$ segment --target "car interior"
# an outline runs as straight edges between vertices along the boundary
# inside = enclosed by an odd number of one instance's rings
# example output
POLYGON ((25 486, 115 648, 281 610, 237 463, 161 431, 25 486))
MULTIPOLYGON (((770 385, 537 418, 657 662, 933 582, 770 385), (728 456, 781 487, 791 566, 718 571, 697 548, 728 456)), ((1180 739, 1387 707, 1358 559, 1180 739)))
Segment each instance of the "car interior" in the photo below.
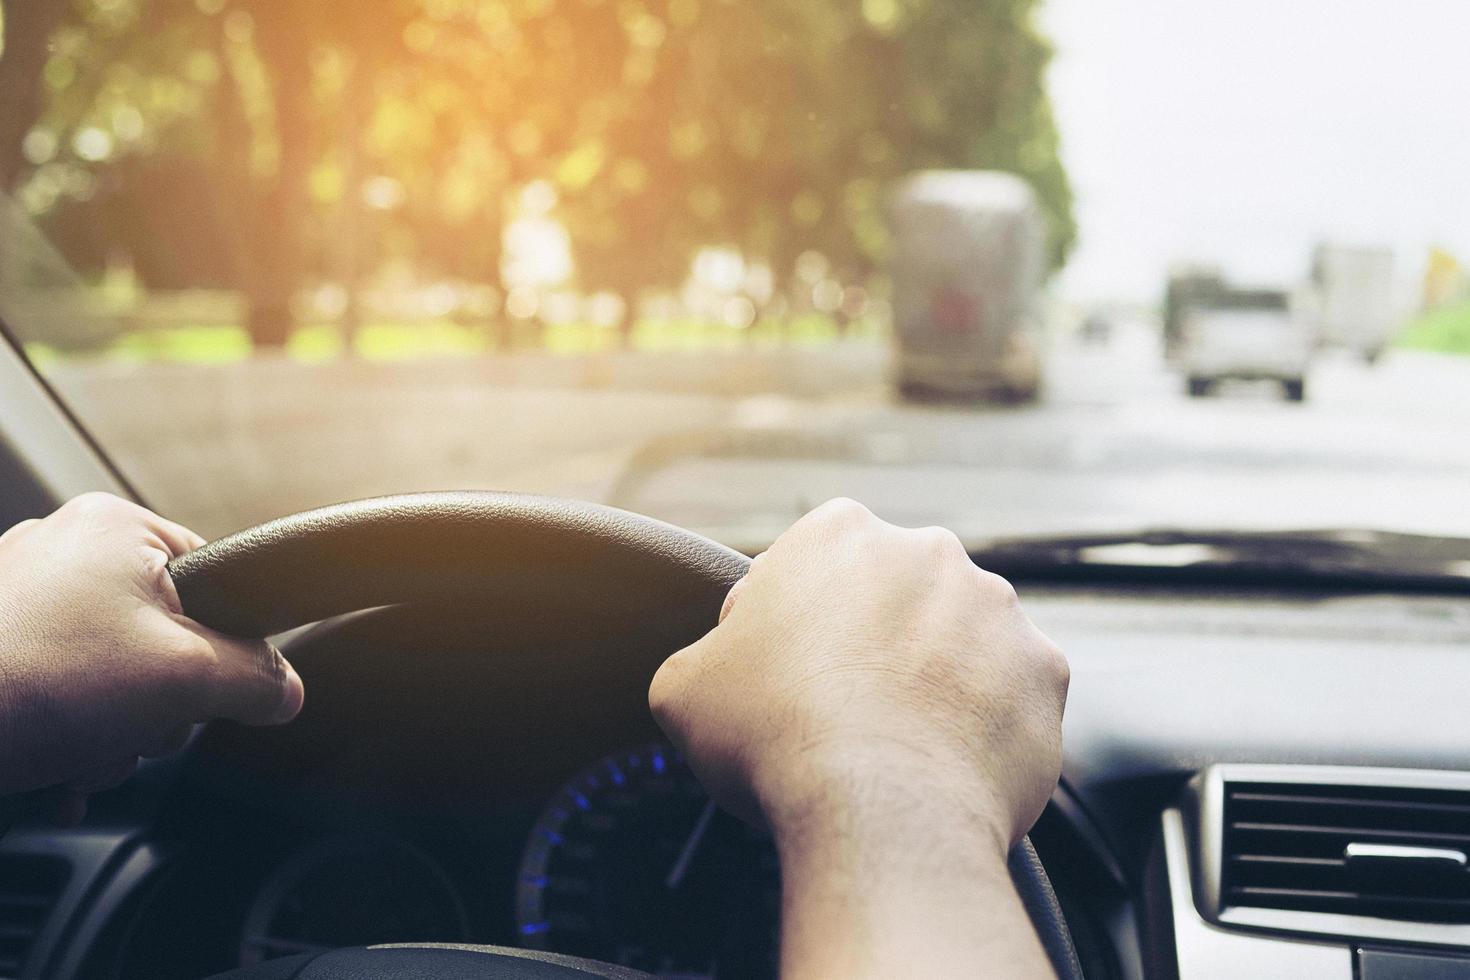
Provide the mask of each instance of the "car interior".
MULTIPOLYGON (((1070 662, 1060 778, 1041 816, 1007 857, 1010 879, 1058 980, 1470 980, 1470 143, 1466 0, 1393 4, 1331 0, 392 0, 0 0, 0 532, 96 490, 134 501, 209 541, 168 565, 185 615, 222 633, 272 640, 303 678, 304 709, 279 727, 210 721, 61 824, 44 788, 0 799, 0 980, 776 980, 781 970, 782 872, 771 833, 719 809, 649 711, 649 684, 665 659, 714 629, 731 588, 791 525, 829 499, 850 496, 892 525, 952 531, 974 564, 1011 581, 1024 611, 1070 662)), ((903 977, 933 976, 920 948, 903 977)), ((916 798, 929 828, 942 805, 916 798)))
MULTIPOLYGON (((230 536, 175 562, 172 571, 189 614, 222 629, 275 635, 312 691, 300 719, 277 730, 211 723, 178 756, 149 762, 131 782, 97 797, 84 824, 63 830, 22 812, 0 843, 0 976, 57 980, 184 980, 235 969, 254 978, 300 954, 344 948, 336 975, 522 976, 513 969, 604 970, 596 975, 774 977, 780 875, 769 839, 713 807, 647 713, 646 685, 661 659, 708 628, 725 590, 749 559, 688 531, 594 505, 509 494, 416 494, 324 508, 230 536), (698 862, 679 860, 693 827, 702 841, 698 862)), ((1073 670, 1061 784, 1030 836, 1044 872, 1012 867, 1062 977, 1457 977, 1470 968, 1470 783, 1461 659, 1470 635, 1470 598, 1450 562, 1427 557, 1401 575, 1353 563, 1353 542, 1276 541, 1275 548, 1315 549, 1316 561, 1287 566, 1265 560, 1190 564, 1185 575, 1147 554, 1179 547, 1167 538, 1120 551, 1106 539, 995 550, 976 559, 1011 576, 1031 617, 1067 652, 1073 670)), ((42 513, 78 491, 130 488, 14 349, 0 349, 1 522, 42 513)))

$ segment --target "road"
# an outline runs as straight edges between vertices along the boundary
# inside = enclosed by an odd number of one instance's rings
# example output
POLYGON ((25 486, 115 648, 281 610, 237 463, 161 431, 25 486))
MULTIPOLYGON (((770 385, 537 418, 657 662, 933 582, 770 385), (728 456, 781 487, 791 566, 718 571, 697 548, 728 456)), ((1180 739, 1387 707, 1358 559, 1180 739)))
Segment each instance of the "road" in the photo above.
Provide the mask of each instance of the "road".
POLYGON ((1313 369, 1305 404, 1287 404, 1271 386, 1238 386, 1207 399, 1187 399, 1145 329, 1132 326, 1104 347, 1062 343, 1051 353, 1046 394, 1034 405, 969 407, 899 404, 884 385, 886 351, 878 345, 680 355, 613 355, 589 360, 532 355, 465 360, 310 365, 267 359, 229 365, 65 363, 54 368, 53 380, 156 507, 212 536, 293 510, 366 495, 424 489, 505 488, 602 500, 706 531, 739 547, 756 548, 814 504, 837 494, 858 497, 895 523, 946 523, 970 538, 1152 527, 1368 527, 1470 535, 1470 359, 1395 351, 1373 368, 1329 355, 1313 369))

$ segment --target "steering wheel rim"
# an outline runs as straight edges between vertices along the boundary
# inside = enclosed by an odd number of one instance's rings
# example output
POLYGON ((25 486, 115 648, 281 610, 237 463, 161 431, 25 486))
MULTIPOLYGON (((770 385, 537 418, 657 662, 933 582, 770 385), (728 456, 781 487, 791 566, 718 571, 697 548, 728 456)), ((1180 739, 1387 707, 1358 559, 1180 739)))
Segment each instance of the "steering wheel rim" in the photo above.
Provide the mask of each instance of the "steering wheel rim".
POLYGON ((364 608, 495 591, 553 589, 601 604, 656 605, 677 613, 678 626, 706 631, 714 624, 726 592, 746 573, 751 559, 711 540, 655 519, 600 505, 557 498, 504 492, 464 491, 386 496, 332 505, 276 519, 222 538, 173 560, 168 566, 185 613, 222 633, 260 637, 364 608))
MULTIPOLYGON (((506 492, 462 491, 387 496, 333 505, 280 518, 211 542, 170 562, 169 570, 185 614, 208 627, 236 635, 260 637, 362 609, 515 589, 530 595, 549 590, 590 609, 656 617, 682 646, 714 627, 727 592, 748 570, 751 559, 691 531, 631 512, 586 502, 506 492)), ((1026 840, 1010 854, 1011 875, 1061 980, 1082 980, 1075 949, 1046 873, 1026 840)), ((483 954, 500 965, 484 975, 514 977, 527 961, 521 957, 500 957, 488 947, 483 954)), ((228 974, 245 980, 247 971, 228 974)))

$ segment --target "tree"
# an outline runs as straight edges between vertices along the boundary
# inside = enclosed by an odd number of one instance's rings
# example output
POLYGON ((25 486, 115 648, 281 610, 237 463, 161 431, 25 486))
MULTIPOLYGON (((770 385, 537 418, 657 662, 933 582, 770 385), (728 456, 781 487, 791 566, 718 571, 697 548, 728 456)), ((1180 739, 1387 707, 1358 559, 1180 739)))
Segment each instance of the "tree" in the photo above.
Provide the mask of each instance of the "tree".
MULTIPOLYGON (((182 158, 197 160, 212 198, 210 214, 228 245, 230 277, 248 298, 247 327, 258 345, 283 345, 292 323, 291 300, 305 273, 313 173, 325 150, 318 138, 327 109, 318 93, 321 56, 326 50, 350 50, 369 80, 384 54, 379 38, 399 38, 405 17, 417 8, 391 2, 369 5, 360 16, 345 18, 325 0, 214 0, 149 0, 104 4, 80 0, 73 19, 60 25, 39 78, 47 79, 44 120, 63 148, 58 161, 75 167, 66 150, 67 138, 92 129, 117 149, 85 161, 97 173, 117 168, 124 157, 141 158, 170 169, 166 161, 182 158), (125 142, 115 131, 120 108, 138 118, 137 133, 125 142)), ((131 191, 152 196, 163 211, 171 210, 169 183, 149 180, 147 166, 133 169, 142 179, 131 191)))
POLYGON ((1043 81, 1050 50, 1031 23, 1034 0, 870 0, 866 2, 755 0, 734 4, 671 0, 645 8, 667 37, 644 91, 617 135, 615 154, 642 161, 649 180, 630 186, 610 167, 576 204, 584 209, 572 223, 583 269, 598 284, 623 285, 631 268, 666 272, 697 243, 731 243, 787 277, 799 252, 816 249, 851 279, 864 279, 876 271, 886 245, 881 203, 887 186, 910 170, 935 167, 994 168, 1020 173, 1034 185, 1049 221, 1052 263, 1061 264, 1074 236, 1071 198, 1043 81))
POLYGON ((730 245, 788 279, 800 252, 819 250, 846 281, 861 282, 880 268, 884 249, 883 194, 896 178, 922 167, 991 167, 1019 172, 1034 184, 1051 223, 1053 262, 1061 263, 1072 238, 1071 200, 1042 79, 1050 52, 1030 21, 1037 0, 386 0, 354 6, 349 17, 335 0, 24 0, 30 21, 9 30, 39 37, 56 24, 46 65, 0 58, 0 71, 27 72, 45 107, 39 121, 60 149, 30 175, 31 184, 91 186, 100 196, 137 196, 134 213, 150 215, 149 241, 168 240, 176 253, 223 251, 223 277, 249 297, 249 330, 260 345, 282 344, 291 326, 291 298, 314 276, 357 283, 365 271, 396 255, 423 269, 475 279, 492 279, 499 263, 500 227, 519 188, 539 179, 555 184, 586 289, 615 289, 632 309, 641 287, 677 285, 701 245, 730 245), (368 185, 398 187, 392 206, 369 215, 363 193, 368 185), (179 173, 206 190, 207 216, 183 206, 179 173), (84 154, 82 136, 115 152, 84 154), (214 226, 205 246, 196 225, 205 218, 214 226), (74 182, 79 168, 97 179, 74 182))
POLYGON ((0 6, 0 92, 6 93, 4 113, 0 113, 0 192, 11 191, 25 165, 24 138, 42 114, 44 107, 44 83, 42 74, 49 52, 48 43, 66 15, 68 6, 65 0, 6 0, 0 6))

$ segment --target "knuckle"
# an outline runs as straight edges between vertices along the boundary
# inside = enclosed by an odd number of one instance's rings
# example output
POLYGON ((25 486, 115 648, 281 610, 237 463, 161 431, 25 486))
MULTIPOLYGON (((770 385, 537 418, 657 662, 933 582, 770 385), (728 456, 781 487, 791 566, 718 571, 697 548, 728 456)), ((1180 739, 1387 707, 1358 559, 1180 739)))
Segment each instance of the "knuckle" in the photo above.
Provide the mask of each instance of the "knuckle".
POLYGON ((261 655, 254 660, 262 711, 273 711, 280 703, 285 694, 287 681, 287 671, 284 657, 272 644, 262 644, 261 655))
POLYGON ((64 507, 85 515, 99 515, 115 513, 126 507, 126 502, 112 494, 100 491, 91 491, 72 498, 64 507))
POLYGON ((847 527, 858 526, 876 519, 868 508, 854 499, 846 497, 839 497, 828 500, 818 507, 813 513, 839 526, 847 527))
POLYGON ((962 558, 968 562, 968 554, 958 536, 951 530, 937 525, 920 528, 913 532, 928 553, 934 557, 945 558, 962 558))
POLYGON ((0 542, 9 539, 17 539, 34 527, 40 524, 40 520, 36 518, 31 518, 19 522, 0 532, 0 542))
POLYGON ((650 684, 648 696, 650 709, 655 718, 660 724, 672 717, 674 705, 679 701, 681 683, 680 678, 681 668, 677 662, 680 655, 676 654, 666 660, 657 670, 650 684))
POLYGON ((1071 674, 1070 662, 1061 649, 1054 642, 1040 634, 1035 658, 1039 667, 1056 688, 1064 695, 1070 684, 1071 674))
POLYGON ((1008 606, 1019 606, 1019 597, 1013 584, 1007 578, 980 568, 979 575, 981 588, 986 596, 993 600, 1008 606))
POLYGON ((284 657, 274 646, 265 641, 257 641, 234 648, 225 658, 216 678, 212 709, 218 715, 248 724, 266 724, 285 719, 281 717, 288 691, 290 673, 284 657))

